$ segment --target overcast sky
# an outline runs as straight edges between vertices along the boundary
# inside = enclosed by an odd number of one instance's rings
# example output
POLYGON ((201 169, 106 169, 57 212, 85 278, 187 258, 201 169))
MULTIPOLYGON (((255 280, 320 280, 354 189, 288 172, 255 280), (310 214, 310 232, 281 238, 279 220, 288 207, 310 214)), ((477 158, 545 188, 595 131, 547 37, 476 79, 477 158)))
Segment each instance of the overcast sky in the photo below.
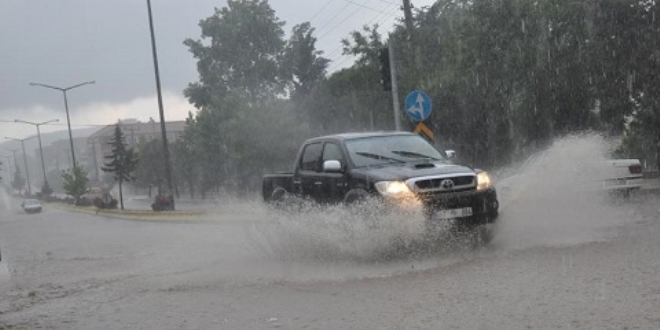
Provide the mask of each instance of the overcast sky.
MULTIPOLYGON (((29 86, 30 81, 63 87, 94 79, 97 84, 84 86, 68 92, 72 126, 115 123, 119 118, 136 118, 143 121, 158 116, 148 25, 146 0, 1 0, 0 6, 0 121, 12 121, 18 119, 33 121, 60 120, 60 124, 42 128, 42 132, 65 129, 66 121, 62 93, 54 90, 29 86)), ((195 61, 182 43, 185 38, 200 38, 199 20, 212 15, 215 7, 221 8, 227 3, 223 0, 153 0, 152 4, 165 106, 166 120, 183 120, 194 109, 181 94, 188 83, 197 80, 195 61)), ((340 40, 365 24, 378 23, 385 34, 402 14, 400 7, 401 0, 269 0, 279 19, 286 22, 285 30, 288 34, 294 25, 308 21, 316 28, 317 46, 333 61, 330 65, 331 70, 350 65, 353 60, 341 55, 340 40)), ((7 136, 22 138, 35 134, 34 126, 0 122, 0 140, 7 136)), ((411 0, 417 9, 431 4, 434 0, 411 0)))

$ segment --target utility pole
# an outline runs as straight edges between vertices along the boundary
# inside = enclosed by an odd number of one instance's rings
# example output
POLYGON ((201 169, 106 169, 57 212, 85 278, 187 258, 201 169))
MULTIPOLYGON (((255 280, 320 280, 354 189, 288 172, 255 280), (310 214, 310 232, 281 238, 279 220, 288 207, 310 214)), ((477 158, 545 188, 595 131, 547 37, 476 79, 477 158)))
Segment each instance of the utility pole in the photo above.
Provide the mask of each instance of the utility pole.
MULTIPOLYGON (((17 167, 18 166, 16 154, 16 151, 20 150, 18 149, 13 149, 5 148, 6 150, 11 151, 12 151, 14 160, 14 167, 17 167)), ((13 176, 13 173, 12 174, 13 176)))
POLYGON ((147 0, 149 23, 151 38, 152 51, 154 67, 156 88, 159 108, 160 122, 162 136, 163 150, 168 190, 171 198, 172 205, 172 209, 174 209, 174 202, 172 178, 172 170, 170 161, 170 157, 167 138, 163 103, 162 96, 160 79, 158 65, 157 53, 151 5, 151 1, 147 0))
POLYGON ((412 49, 413 60, 416 70, 421 67, 420 62, 421 57, 421 53, 416 39, 414 28, 413 18, 412 11, 412 5, 410 0, 403 0, 404 21, 408 35, 408 41, 409 49, 412 49))
POLYGON ((410 0, 403 0, 403 4, 404 16, 405 24, 409 37, 409 41, 412 41, 414 27, 413 25, 412 10, 412 6, 410 2, 410 0))
POLYGON ((24 163, 27 181, 28 187, 28 195, 32 195, 31 192, 31 185, 30 180, 29 171, 27 163, 27 156, 26 154, 24 142, 29 139, 34 138, 32 137, 24 139, 20 139, 9 137, 5 137, 5 139, 13 140, 16 141, 20 141, 21 143, 23 153, 24 163))
POLYGON ((36 126, 39 145, 40 157, 41 161, 43 178, 44 182, 44 185, 47 185, 47 178, 45 168, 45 164, 43 155, 43 151, 41 139, 40 134, 40 127, 41 125, 45 125, 54 122, 59 122, 59 119, 56 119, 43 122, 37 123, 26 121, 15 119, 14 121, 18 123, 22 123, 31 125, 36 126))
POLYGON ((401 131, 401 120, 400 116, 401 114, 398 93, 397 74, 395 58, 394 44, 394 40, 390 34, 388 45, 389 58, 391 81, 391 88, 393 107, 393 111, 395 126, 395 131, 401 131))
MULTIPOLYGON (((0 155, 0 160, 4 158, 7 162, 7 167, 3 168, 5 175, 8 179, 7 183, 10 183, 11 181, 11 172, 12 174, 11 167, 11 157, 3 155, 0 155)), ((1 160, 0 163, 1 166, 3 164, 1 160)), ((0 178, 0 184, 2 181, 0 176, 0 178)))

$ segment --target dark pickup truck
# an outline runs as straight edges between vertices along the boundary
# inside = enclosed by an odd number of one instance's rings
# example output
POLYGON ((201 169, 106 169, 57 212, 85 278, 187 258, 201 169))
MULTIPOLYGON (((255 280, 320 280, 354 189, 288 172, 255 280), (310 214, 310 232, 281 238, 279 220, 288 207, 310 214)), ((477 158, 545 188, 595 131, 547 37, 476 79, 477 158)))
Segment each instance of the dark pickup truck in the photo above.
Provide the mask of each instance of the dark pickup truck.
POLYGON ((263 176, 262 196, 266 202, 279 203, 291 197, 299 197, 322 203, 351 203, 375 196, 395 203, 403 203, 407 200, 414 200, 423 206, 428 220, 456 219, 458 223, 469 224, 491 223, 496 219, 499 205, 496 192, 487 173, 467 166, 453 163, 454 151, 439 151, 424 139, 415 134, 402 132, 382 132, 378 133, 350 133, 313 138, 303 144, 298 154, 292 173, 270 174, 263 176))

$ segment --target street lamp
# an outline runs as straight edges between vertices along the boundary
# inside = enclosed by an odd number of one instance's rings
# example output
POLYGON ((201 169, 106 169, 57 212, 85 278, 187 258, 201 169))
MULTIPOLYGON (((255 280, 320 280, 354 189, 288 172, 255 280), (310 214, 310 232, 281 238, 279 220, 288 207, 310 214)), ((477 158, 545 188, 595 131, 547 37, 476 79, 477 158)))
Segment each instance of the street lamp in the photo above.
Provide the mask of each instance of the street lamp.
POLYGON ((17 151, 19 150, 17 149, 4 148, 7 150, 12 152, 13 154, 14 162, 14 166, 18 166, 16 154, 16 150, 17 151))
POLYGON ((42 146, 42 144, 40 136, 40 126, 43 125, 54 122, 59 122, 59 119, 55 119, 43 122, 37 123, 15 119, 14 121, 18 123, 22 123, 32 125, 36 127, 38 135, 39 146, 40 154, 44 184, 45 185, 47 184, 47 180, 44 161, 42 146))
MULTIPOLYGON (((10 183, 11 179, 11 175, 12 171, 11 166, 11 157, 9 156, 4 155, 0 155, 0 159, 4 159, 6 160, 8 165, 5 169, 5 174, 6 174, 9 181, 10 183)), ((1 161, 0 163, 1 165, 1 161)))
POLYGON ((5 139, 7 139, 21 142, 24 159, 24 163, 26 174, 27 181, 28 185, 28 194, 31 195, 31 185, 30 181, 29 172, 27 164, 27 161, 24 142, 25 141, 34 137, 30 137, 25 139, 20 139, 9 137, 5 137, 5 139))
POLYGON ((148 15, 152 49, 153 60, 158 103, 159 107, 160 122, 163 148, 163 153, 166 173, 166 177, 168 189, 168 193, 171 197, 172 209, 174 209, 173 186, 172 181, 172 171, 169 152, 167 136, 166 135, 166 129, 162 96, 158 63, 156 43, 151 5, 151 1, 147 0, 148 15))
POLYGON ((64 88, 48 85, 46 84, 30 82, 30 86, 36 86, 43 87, 56 90, 63 92, 65 109, 67 118, 68 131, 70 140, 70 144, 72 160, 72 166, 76 166, 76 162, 73 141, 71 129, 70 119, 68 107, 67 95, 66 91, 73 89, 89 84, 95 84, 95 81, 89 81, 81 83, 75 85, 64 88))
POLYGON ((12 183, 14 179, 13 175, 15 175, 15 171, 16 171, 14 168, 18 169, 18 164, 16 155, 16 151, 20 150, 15 148, 16 149, 4 148, 7 150, 12 152, 13 154, 14 161, 13 163, 13 167, 11 171, 12 173, 11 172, 12 178, 11 176, 12 183))

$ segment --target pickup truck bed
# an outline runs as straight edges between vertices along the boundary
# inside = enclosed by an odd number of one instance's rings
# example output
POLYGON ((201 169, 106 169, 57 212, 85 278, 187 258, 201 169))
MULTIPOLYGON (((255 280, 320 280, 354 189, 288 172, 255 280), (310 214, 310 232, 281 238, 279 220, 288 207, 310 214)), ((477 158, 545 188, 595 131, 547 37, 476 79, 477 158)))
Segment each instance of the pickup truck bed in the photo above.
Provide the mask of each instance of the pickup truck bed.
POLYGON ((293 173, 284 173, 268 174, 263 176, 262 189, 262 194, 266 202, 269 202, 273 196, 273 192, 278 188, 282 188, 287 192, 291 192, 293 189, 293 173))

